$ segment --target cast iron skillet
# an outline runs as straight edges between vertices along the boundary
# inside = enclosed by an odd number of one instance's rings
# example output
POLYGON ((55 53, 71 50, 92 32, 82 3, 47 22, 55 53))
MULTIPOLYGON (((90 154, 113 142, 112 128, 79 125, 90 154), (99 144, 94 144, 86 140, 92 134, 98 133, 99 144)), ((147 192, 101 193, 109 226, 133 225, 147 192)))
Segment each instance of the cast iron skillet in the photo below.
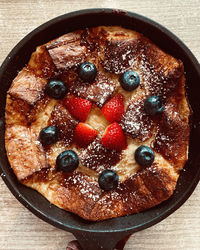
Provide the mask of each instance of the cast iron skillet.
POLYGON ((191 194, 199 181, 200 173, 200 156, 199 152, 200 142, 200 132, 197 130, 200 123, 200 100, 199 95, 200 91, 200 70, 198 62, 188 48, 174 35, 165 28, 158 24, 146 18, 136 14, 119 10, 105 9, 89 9, 70 13, 56 18, 40 26, 20 41, 17 45, 10 53, 3 63, 0 70, 0 115, 1 119, 0 126, 1 133, 0 134, 0 165, 3 179, 16 198, 26 207, 41 219, 57 227, 73 233, 80 243, 84 250, 112 250, 118 241, 124 237, 133 233, 151 226, 167 217, 183 204, 191 194), (108 220, 101 222, 92 222, 86 221, 75 215, 60 209, 50 203, 37 192, 22 185, 18 182, 9 165, 6 155, 4 141, 4 117, 6 97, 6 93, 13 79, 26 63, 37 46, 68 32, 98 25, 118 25, 135 30, 142 33, 149 38, 162 49, 183 61, 185 67, 188 98, 193 111, 193 122, 190 140, 189 155, 189 159, 184 169, 181 173, 174 195, 171 198, 157 206, 141 213, 108 220))

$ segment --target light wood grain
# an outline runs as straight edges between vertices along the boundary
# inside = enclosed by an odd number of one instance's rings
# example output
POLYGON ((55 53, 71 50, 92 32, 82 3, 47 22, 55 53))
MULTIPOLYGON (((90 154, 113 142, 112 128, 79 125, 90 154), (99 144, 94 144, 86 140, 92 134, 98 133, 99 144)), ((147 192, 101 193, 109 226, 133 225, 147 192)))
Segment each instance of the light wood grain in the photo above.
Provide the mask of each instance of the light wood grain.
MULTIPOLYGON (((34 1, 18 0, 0 0, 0 45, 1 49, 0 58, 0 64, 16 43, 28 33, 39 25, 52 18, 65 13, 76 10, 86 8, 108 7, 113 8, 119 8, 135 12, 151 18, 165 26, 178 36, 189 47, 199 61, 200 59, 200 0, 189 1, 185 0, 169 0, 157 1, 148 0, 144 1, 140 0, 124 0, 119 1, 115 0, 72 0, 60 1, 40 0, 34 1)), ((53 227, 39 219, 26 209, 14 198, 0 178, 0 250, 7 250, 11 249, 28 250, 62 250, 66 249, 67 242, 74 238, 71 234, 53 227)), ((163 221, 153 227, 137 233, 130 238, 124 250, 130 250, 135 249, 139 250, 152 249, 164 250, 173 249, 196 250, 200 249, 200 215, 199 211, 200 199, 200 184, 186 203, 173 214, 163 221)))

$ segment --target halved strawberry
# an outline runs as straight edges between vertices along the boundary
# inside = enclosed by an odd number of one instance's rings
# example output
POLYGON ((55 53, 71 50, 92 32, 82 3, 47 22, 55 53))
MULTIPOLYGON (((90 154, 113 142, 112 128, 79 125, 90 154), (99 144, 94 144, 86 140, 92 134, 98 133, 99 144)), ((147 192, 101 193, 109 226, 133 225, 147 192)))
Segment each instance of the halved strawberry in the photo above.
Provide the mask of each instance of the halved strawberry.
POLYGON ((101 110, 102 114, 105 116, 108 121, 112 122, 116 121, 119 122, 121 119, 123 112, 124 114, 124 109, 123 96, 122 94, 118 94, 115 96, 109 101, 105 104, 101 110))
POLYGON ((85 123, 80 122, 76 127, 74 134, 74 139, 77 144, 81 147, 85 147, 86 146, 94 140, 97 135, 97 131, 95 130, 89 125, 85 123))
POLYGON ((127 144, 126 143, 126 139, 124 135, 123 131, 121 127, 118 123, 114 122, 115 123, 110 124, 106 129, 102 138, 101 137, 101 142, 104 147, 109 149, 116 150, 120 151, 126 148, 127 144))
POLYGON ((85 99, 74 97, 72 97, 65 100, 65 104, 68 110, 74 118, 78 119, 80 121, 84 121, 86 120, 91 109, 92 103, 89 101, 85 99))

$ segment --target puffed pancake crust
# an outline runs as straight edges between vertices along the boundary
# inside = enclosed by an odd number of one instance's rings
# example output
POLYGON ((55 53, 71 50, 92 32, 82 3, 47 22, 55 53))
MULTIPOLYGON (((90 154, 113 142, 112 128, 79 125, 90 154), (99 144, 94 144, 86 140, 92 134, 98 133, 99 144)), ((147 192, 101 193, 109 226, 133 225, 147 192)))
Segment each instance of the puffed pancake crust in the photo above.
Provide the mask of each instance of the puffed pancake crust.
POLYGON ((17 75, 7 93, 5 141, 8 159, 15 174, 21 183, 38 191, 52 203, 61 208, 74 213, 87 220, 97 221, 137 213, 157 205, 167 199, 173 194, 180 172, 187 160, 187 156, 189 140, 189 119, 190 111, 185 92, 185 86, 184 67, 181 61, 164 52, 141 34, 134 31, 115 26, 109 27, 101 26, 93 28, 81 30, 66 34, 37 48, 32 54, 29 62, 17 75), (118 151, 105 148, 101 143, 101 138, 106 128, 110 123, 101 112, 102 106, 119 93, 123 95, 125 111, 119 123, 127 140, 127 146, 124 150, 118 151), (94 128, 98 133, 96 139, 86 147, 78 147, 73 140, 74 131, 79 121, 72 116, 66 107, 65 99, 74 96, 89 100, 93 105, 85 123, 94 128), (80 162, 78 168, 72 172, 57 171, 56 164, 56 158, 62 152, 69 149, 74 150, 77 154, 80 162), (98 182, 98 176, 104 169, 111 169, 116 171, 119 177, 119 183, 116 189, 109 191, 105 191, 100 188, 98 182), (48 96, 44 90, 47 83, 50 79, 60 79, 66 84, 68 91, 65 98, 61 100, 57 100, 48 96), (155 160, 151 166, 143 167, 137 164, 134 157, 135 150, 142 145, 151 147, 155 154, 155 160), (144 109, 144 100, 151 95, 156 95, 161 97, 164 104, 164 111, 155 117, 148 115, 144 109), (39 140, 39 132, 48 125, 53 125, 60 129, 59 140, 54 144, 44 147, 39 140), (97 67, 97 76, 92 83, 84 83, 79 77, 77 71, 79 65, 86 61, 92 62, 97 67), (140 77, 140 85, 133 91, 125 91, 120 84, 120 76, 129 69, 138 73, 140 77))

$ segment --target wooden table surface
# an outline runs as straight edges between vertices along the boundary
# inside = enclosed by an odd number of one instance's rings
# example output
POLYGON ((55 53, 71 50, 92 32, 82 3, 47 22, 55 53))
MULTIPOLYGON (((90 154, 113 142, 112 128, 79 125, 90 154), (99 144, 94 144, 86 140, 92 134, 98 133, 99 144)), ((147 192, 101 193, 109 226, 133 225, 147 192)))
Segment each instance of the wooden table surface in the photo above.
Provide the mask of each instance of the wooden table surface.
MULTIPOLYGON (((0 0, 0 46, 1 50, 0 57, 0 65, 14 45, 28 33, 41 24, 59 15, 80 9, 102 7, 119 8, 135 12, 146 16, 160 23, 165 26, 178 36, 191 50, 200 62, 200 0, 181 1, 177 0, 144 0, 124 0, 119 1, 115 0, 51 0, 38 0, 34 1, 20 0, 0 0)), ((42 221, 30 212, 17 201, 0 178, 0 250, 14 249, 39 250, 62 250, 66 249, 67 242, 74 239, 73 235, 52 226, 42 221)), ((170 216, 158 224, 152 227, 137 233, 130 238, 126 245, 125 250, 162 249, 162 250, 173 249, 200 249, 200 215, 199 211, 200 199, 200 184, 183 206, 170 216)))

